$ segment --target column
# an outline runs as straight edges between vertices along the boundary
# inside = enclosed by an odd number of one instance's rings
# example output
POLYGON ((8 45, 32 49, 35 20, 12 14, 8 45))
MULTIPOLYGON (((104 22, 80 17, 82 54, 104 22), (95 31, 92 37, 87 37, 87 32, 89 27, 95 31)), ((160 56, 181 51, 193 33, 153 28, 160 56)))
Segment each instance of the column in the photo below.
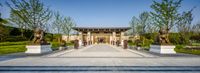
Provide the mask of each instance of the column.
POLYGON ((116 32, 113 32, 112 41, 113 39, 113 43, 115 46, 116 42, 116 32))
POLYGON ((78 36, 79 41, 79 45, 82 46, 83 41, 82 43, 83 39, 82 32, 79 32, 79 38, 78 36))
POLYGON ((124 32, 121 32, 120 37, 121 45, 123 46, 124 34, 124 32))
POLYGON ((112 46, 112 36, 110 34, 110 43, 112 46))
POLYGON ((87 32, 87 43, 89 46, 91 39, 91 33, 89 32, 87 32))
POLYGON ((91 39, 91 44, 94 44, 94 38, 92 34, 91 39))

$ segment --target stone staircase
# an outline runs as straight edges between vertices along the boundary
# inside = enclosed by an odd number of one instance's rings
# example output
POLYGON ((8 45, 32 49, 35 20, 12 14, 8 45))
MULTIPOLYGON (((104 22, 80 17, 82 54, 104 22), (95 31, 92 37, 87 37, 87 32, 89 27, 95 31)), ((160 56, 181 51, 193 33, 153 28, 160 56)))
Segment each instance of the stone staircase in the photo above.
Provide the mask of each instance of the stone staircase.
POLYGON ((73 72, 74 73, 74 72, 83 73, 87 73, 89 72, 94 73, 98 72, 99 73, 114 73, 118 72, 127 73, 144 73, 142 72, 146 73, 150 72, 157 73, 163 72, 178 73, 186 73, 184 72, 188 73, 188 72, 192 73, 196 73, 200 72, 200 66, 0 66, 0 73, 4 72, 5 73, 13 72, 22 73, 28 73, 37 72, 35 73, 42 72, 48 72, 52 73, 57 72, 55 73, 60 72, 58 73, 62 72, 69 73, 73 72))

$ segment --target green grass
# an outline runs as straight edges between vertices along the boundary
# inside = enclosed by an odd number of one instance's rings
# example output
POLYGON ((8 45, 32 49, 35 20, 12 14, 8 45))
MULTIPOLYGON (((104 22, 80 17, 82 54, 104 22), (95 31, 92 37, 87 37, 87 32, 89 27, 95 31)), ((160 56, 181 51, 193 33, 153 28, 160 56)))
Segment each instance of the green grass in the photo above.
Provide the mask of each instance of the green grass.
MULTIPOLYGON (((30 42, 26 41, 22 41, 20 42, 1 42, 0 45, 0 55, 8 54, 21 52, 25 52, 26 50, 25 46, 30 42)), ((57 50, 59 46, 59 43, 57 42, 51 42, 52 46, 53 51, 54 50, 57 50)), ((67 46, 73 46, 73 43, 67 43, 67 46)))
POLYGON ((20 42, 2 42, 1 41, 0 46, 4 46, 17 45, 24 45, 28 43, 28 41, 22 41, 20 42))
MULTIPOLYGON (((60 45, 60 43, 58 42, 51 42, 52 48, 54 50, 58 50, 58 48, 60 45)), ((67 46, 73 46, 75 44, 71 43, 66 43, 67 46)))
POLYGON ((182 45, 177 45, 175 49, 174 50, 179 53, 183 53, 190 54, 200 55, 200 50, 194 49, 184 48, 184 46, 182 45))
POLYGON ((0 49, 0 55, 13 53, 24 52, 26 51, 25 45, 12 45, 8 46, 1 46, 0 49))
POLYGON ((1 42, 0 45, 0 55, 8 54, 12 53, 25 52, 26 50, 25 45, 29 42, 27 41, 22 41, 20 42, 1 42))

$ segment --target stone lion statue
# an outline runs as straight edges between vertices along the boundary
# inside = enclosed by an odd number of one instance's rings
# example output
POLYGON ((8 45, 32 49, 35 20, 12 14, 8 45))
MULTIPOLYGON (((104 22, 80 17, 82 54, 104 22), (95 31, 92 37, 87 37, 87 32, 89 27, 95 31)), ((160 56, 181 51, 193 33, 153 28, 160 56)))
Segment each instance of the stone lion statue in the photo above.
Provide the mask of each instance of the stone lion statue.
POLYGON ((34 35, 33 44, 47 44, 47 43, 44 39, 44 34, 43 30, 42 30, 38 28, 34 31, 34 35))
POLYGON ((166 30, 162 28, 159 30, 159 34, 157 38, 157 43, 161 45, 166 45, 170 44, 170 42, 168 38, 168 34, 166 30))

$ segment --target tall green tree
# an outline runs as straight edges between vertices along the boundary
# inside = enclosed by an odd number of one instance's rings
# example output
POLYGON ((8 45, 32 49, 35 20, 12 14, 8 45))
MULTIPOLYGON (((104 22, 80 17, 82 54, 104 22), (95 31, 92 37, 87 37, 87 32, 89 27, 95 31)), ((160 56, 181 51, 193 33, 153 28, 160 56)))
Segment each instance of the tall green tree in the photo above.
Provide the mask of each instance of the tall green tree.
POLYGON ((25 29, 27 29, 26 26, 27 28, 26 22, 25 22, 20 18, 16 15, 17 14, 13 12, 15 11, 11 11, 9 20, 12 25, 16 25, 19 29, 20 27, 21 35, 23 38, 24 36, 25 29))
POLYGON ((58 35, 58 42, 60 42, 62 38, 61 33, 62 35, 62 32, 63 20, 64 22, 63 18, 59 12, 58 11, 54 13, 54 18, 55 18, 52 25, 53 30, 55 30, 55 31, 58 35))
POLYGON ((192 12, 192 10, 185 12, 183 12, 179 19, 179 22, 177 24, 177 28, 180 33, 183 33, 190 32, 191 28, 191 23, 193 19, 192 12))
POLYGON ((131 35, 134 35, 138 33, 136 28, 139 23, 138 21, 140 21, 134 16, 133 16, 130 23, 131 31, 129 32, 133 34, 131 35))
MULTIPOLYGON (((5 38, 8 34, 8 30, 6 29, 4 24, 8 23, 9 22, 1 17, 1 12, 0 14, 0 41, 2 41, 4 37, 5 38)), ((3 6, 0 2, 0 7, 4 7, 3 6)))
POLYGON ((67 41, 69 41, 69 38, 71 31, 72 33, 72 29, 75 25, 76 27, 76 25, 72 19, 71 17, 65 17, 63 22, 62 29, 63 33, 66 34, 67 34, 68 38, 67 36, 67 41))
POLYGON ((146 33, 147 32, 146 27, 147 29, 147 25, 150 25, 150 14, 148 12, 144 12, 140 14, 139 17, 140 18, 138 18, 134 16, 131 21, 130 24, 130 25, 132 29, 132 33, 135 34, 136 33, 137 34, 141 34, 139 35, 146 33))
POLYGON ((71 17, 63 17, 59 12, 55 12, 57 13, 54 13, 54 16, 55 18, 53 22, 53 25, 52 25, 55 31, 57 31, 57 33, 59 36, 58 41, 60 42, 62 37, 61 34, 66 34, 68 36, 67 39, 68 41, 69 39, 70 33, 72 32, 72 28, 73 26, 74 28, 75 24, 71 17))
POLYGON ((61 22, 63 22, 63 18, 58 11, 55 13, 54 14, 54 18, 55 18, 52 25, 53 29, 58 33, 56 34, 61 34, 61 28, 63 23, 61 22))
MULTIPOLYGON (((12 18, 19 18, 20 20, 21 21, 26 24, 27 28, 34 30, 37 28, 41 28, 41 29, 45 30, 48 23, 48 22, 52 16, 52 13, 48 7, 45 7, 43 3, 41 2, 39 1, 41 0, 9 0, 11 1, 7 1, 6 3, 11 10, 12 15, 10 16, 16 16, 12 18)), ((20 21, 13 21, 13 23, 17 23, 20 21)))
POLYGON ((162 0, 162 2, 153 1, 153 5, 152 3, 151 7, 153 10, 154 11, 150 12, 152 16, 153 16, 155 21, 155 26, 156 24, 159 28, 163 28, 162 27, 166 29, 164 30, 170 31, 175 24, 178 23, 179 15, 178 10, 181 6, 181 4, 182 0, 162 0))
POLYGON ((179 44, 189 44, 189 39, 190 35, 193 35, 189 32, 192 32, 190 31, 194 29, 190 29, 192 28, 192 24, 191 23, 193 19, 192 13, 193 9, 191 10, 186 12, 186 11, 182 13, 179 19, 179 21, 177 25, 177 29, 181 37, 180 37, 181 39, 181 43, 179 44))
POLYGON ((167 35, 166 33, 166 39, 169 40, 169 32, 174 26, 180 22, 179 19, 180 21, 180 15, 182 14, 178 13, 179 9, 181 6, 181 4, 182 0, 162 0, 161 2, 159 1, 153 1, 153 5, 152 3, 151 7, 153 10, 154 11, 150 12, 154 19, 155 23, 154 22, 155 26, 156 26, 160 29, 158 30, 162 30, 166 31, 167 35))

